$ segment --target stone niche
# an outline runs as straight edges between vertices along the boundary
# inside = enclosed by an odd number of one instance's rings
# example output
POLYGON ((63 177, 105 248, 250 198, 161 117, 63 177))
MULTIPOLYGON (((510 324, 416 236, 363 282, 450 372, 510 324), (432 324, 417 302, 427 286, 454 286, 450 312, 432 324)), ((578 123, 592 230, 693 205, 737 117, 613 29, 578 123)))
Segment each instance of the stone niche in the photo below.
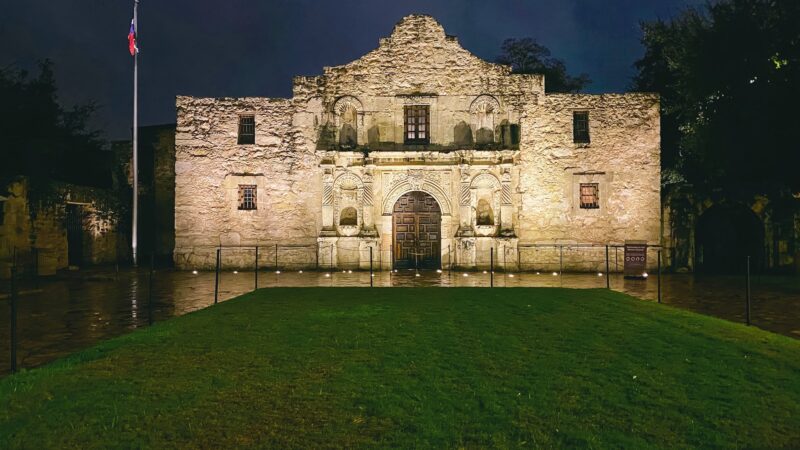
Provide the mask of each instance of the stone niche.
POLYGON ((362 168, 346 168, 333 164, 322 167, 324 171, 323 180, 322 227, 318 240, 320 268, 355 269, 369 269, 369 247, 373 248, 374 267, 378 269, 378 236, 375 228, 372 195, 372 173, 362 168))
POLYGON ((366 141, 364 134, 364 108, 360 100, 356 97, 347 95, 337 99, 333 105, 334 131, 336 135, 336 141, 340 149, 354 149, 360 145, 363 145, 366 141))

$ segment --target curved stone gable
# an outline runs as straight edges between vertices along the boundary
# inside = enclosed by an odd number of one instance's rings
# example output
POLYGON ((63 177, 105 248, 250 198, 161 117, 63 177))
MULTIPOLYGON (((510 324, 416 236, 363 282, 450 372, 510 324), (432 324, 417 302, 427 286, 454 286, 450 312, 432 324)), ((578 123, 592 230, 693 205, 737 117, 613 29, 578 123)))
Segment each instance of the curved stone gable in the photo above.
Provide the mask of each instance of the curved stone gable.
POLYGON ((521 94, 543 94, 544 84, 542 75, 513 75, 509 66, 486 62, 462 47, 455 37, 446 35, 443 28, 434 18, 424 15, 411 15, 403 18, 395 27, 391 35, 380 40, 379 47, 356 60, 340 66, 325 67, 321 77, 304 77, 295 79, 296 83, 307 84, 306 89, 321 85, 334 96, 346 95, 354 82, 360 83, 364 95, 394 96, 433 93, 440 95, 478 95, 488 90, 512 91, 521 94))

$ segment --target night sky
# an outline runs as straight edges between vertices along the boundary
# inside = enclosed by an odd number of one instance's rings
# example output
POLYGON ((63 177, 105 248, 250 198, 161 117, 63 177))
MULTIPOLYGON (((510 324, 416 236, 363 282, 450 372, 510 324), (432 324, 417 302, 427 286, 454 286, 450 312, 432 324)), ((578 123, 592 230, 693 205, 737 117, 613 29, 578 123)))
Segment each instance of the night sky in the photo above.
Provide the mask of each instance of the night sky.
MULTIPOLYGON (((290 97, 292 76, 320 74, 322 66, 343 65, 377 47, 379 37, 389 36, 395 23, 406 14, 423 13, 434 16, 450 35, 457 35, 462 46, 484 59, 493 61, 504 38, 532 36, 566 62, 569 73, 587 72, 593 80, 587 92, 615 92, 627 90, 633 73, 632 64, 641 54, 639 21, 673 17, 684 6, 703 4, 706 0, 451 0, 277 1, 235 0, 141 0, 139 14, 140 79, 140 125, 175 122, 174 95, 290 97)), ((95 100, 101 108, 93 125, 103 130, 109 139, 125 139, 131 134, 132 58, 127 51, 127 33, 132 14, 132 0, 17 0, 4 6, 0 15, 0 67, 35 68, 36 61, 47 57, 54 61, 60 95, 65 106, 95 100)))

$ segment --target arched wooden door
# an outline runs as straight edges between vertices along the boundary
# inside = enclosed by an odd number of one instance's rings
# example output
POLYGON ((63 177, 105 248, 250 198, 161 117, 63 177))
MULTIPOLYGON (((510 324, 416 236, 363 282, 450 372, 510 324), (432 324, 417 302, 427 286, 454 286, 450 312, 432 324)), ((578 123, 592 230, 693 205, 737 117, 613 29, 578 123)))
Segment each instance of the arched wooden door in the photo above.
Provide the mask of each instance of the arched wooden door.
POLYGON ((429 194, 417 191, 413 191, 405 194, 396 201, 393 211, 393 268, 430 268, 435 269, 441 267, 441 210, 435 199, 429 194))

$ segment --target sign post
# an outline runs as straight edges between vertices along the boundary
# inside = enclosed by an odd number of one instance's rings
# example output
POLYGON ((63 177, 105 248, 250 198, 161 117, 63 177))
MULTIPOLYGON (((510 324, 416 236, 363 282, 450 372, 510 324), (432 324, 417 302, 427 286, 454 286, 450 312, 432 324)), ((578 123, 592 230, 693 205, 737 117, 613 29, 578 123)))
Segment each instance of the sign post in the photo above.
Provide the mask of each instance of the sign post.
POLYGON ((632 278, 643 279, 647 277, 646 269, 647 265, 647 241, 631 240, 626 240, 624 248, 624 278, 632 278))

